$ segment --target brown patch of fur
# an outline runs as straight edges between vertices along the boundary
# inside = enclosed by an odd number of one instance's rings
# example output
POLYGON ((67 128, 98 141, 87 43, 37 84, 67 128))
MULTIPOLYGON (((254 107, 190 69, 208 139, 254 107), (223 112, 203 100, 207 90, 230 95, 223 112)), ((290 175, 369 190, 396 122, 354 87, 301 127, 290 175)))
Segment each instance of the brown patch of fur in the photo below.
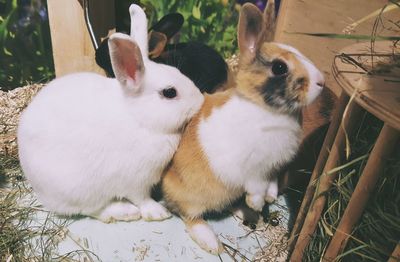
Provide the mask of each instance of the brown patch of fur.
POLYGON ((204 219, 200 218, 195 218, 193 219, 184 219, 185 225, 189 228, 190 228, 196 225, 201 224, 207 224, 207 223, 204 219))
POLYGON ((210 115, 213 109, 220 107, 228 101, 233 90, 227 91, 212 95, 207 95, 201 110, 192 120, 188 125, 181 139, 181 142, 169 168, 162 180, 162 189, 169 208, 174 212, 178 213, 183 217, 189 219, 200 217, 208 211, 220 211, 239 197, 243 193, 242 189, 237 189, 229 188, 219 180, 215 176, 210 168, 208 160, 201 147, 197 132, 200 121, 210 115))

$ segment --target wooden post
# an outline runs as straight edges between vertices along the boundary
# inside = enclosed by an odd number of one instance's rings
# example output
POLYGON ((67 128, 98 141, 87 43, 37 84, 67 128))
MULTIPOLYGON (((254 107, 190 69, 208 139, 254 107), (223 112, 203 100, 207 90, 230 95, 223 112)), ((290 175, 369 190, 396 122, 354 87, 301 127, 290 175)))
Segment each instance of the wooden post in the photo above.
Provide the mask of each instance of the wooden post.
POLYGON ((391 256, 388 260, 388 262, 400 262, 400 243, 398 243, 393 252, 391 255, 391 256))
MULTIPOLYGON (((55 69, 57 77, 73 72, 88 71, 104 74, 102 69, 97 66, 94 59, 95 50, 93 46, 85 23, 83 7, 81 1, 75 0, 48 0, 47 3, 49 15, 49 20, 55 69)), ((90 14, 94 31, 98 39, 107 36, 108 32, 112 30, 115 26, 114 11, 114 0, 92 0, 90 4, 90 14)))
POLYGON ((343 154, 345 146, 345 133, 347 133, 350 137, 358 122, 357 120, 361 112, 362 112, 361 107, 354 102, 350 102, 348 106, 346 115, 342 118, 342 126, 339 128, 333 145, 319 182, 307 215, 290 259, 293 262, 298 262, 302 261, 303 254, 305 249, 308 245, 320 219, 326 200, 325 194, 330 188, 336 176, 336 174, 327 175, 326 173, 337 166, 343 154))
POLYGON ((333 114, 333 117, 328 130, 319 154, 308 185, 302 203, 289 239, 289 253, 293 250, 298 235, 304 222, 306 216, 312 199, 315 191, 315 181, 321 174, 327 159, 338 129, 342 119, 343 113, 349 100, 348 96, 343 90, 337 103, 336 108, 333 114))
POLYGON ((338 254, 342 252, 347 242, 351 231, 360 218, 364 210, 370 196, 373 191, 384 166, 385 162, 397 145, 397 143, 399 136, 399 132, 395 129, 386 124, 385 124, 382 129, 378 138, 360 177, 356 187, 352 195, 334 235, 329 245, 323 258, 323 261, 334 261, 338 254))

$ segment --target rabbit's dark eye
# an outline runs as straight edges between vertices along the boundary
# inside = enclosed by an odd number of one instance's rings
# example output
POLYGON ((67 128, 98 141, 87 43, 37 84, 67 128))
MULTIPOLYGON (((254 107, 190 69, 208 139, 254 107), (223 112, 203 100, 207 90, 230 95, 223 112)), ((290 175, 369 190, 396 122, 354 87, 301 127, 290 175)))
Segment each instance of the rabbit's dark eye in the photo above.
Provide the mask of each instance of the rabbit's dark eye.
POLYGON ((280 76, 286 74, 288 71, 288 67, 286 63, 281 60, 276 60, 272 61, 272 73, 276 76, 280 76))
POLYGON ((163 89, 162 92, 163 97, 170 99, 175 98, 177 96, 177 92, 175 88, 173 87, 168 87, 170 88, 163 89))

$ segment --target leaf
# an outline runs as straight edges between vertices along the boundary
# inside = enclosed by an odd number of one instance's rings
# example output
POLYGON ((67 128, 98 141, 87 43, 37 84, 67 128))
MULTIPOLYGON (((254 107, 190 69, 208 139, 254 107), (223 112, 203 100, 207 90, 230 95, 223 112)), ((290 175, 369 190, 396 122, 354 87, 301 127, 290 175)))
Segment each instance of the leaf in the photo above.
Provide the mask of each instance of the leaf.
POLYGON ((200 20, 201 16, 200 6, 193 6, 192 13, 193 17, 200 20))

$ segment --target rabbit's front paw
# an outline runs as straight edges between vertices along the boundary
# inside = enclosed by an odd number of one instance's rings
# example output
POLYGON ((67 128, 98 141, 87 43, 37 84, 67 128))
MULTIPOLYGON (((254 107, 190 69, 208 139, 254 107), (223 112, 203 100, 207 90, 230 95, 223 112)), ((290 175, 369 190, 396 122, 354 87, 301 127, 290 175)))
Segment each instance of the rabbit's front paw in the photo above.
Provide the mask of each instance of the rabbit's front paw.
POLYGON ((277 182, 271 182, 266 192, 265 201, 270 204, 276 201, 278 197, 278 186, 277 182))
POLYGON ((265 203, 264 196, 260 194, 246 194, 246 204, 251 208, 257 211, 261 211, 265 203))
POLYGON ((104 222, 105 223, 110 223, 116 221, 132 221, 140 219, 141 216, 140 211, 136 206, 130 203, 126 202, 113 202, 100 212, 99 214, 95 215, 96 218, 104 222))
POLYGON ((158 221, 166 219, 171 217, 171 213, 164 207, 160 204, 156 202, 153 200, 149 200, 140 205, 140 210, 142 218, 147 221, 158 221))
POLYGON ((278 198, 278 179, 277 177, 273 177, 268 185, 268 187, 265 193, 265 201, 270 204, 271 204, 277 200, 278 198))

